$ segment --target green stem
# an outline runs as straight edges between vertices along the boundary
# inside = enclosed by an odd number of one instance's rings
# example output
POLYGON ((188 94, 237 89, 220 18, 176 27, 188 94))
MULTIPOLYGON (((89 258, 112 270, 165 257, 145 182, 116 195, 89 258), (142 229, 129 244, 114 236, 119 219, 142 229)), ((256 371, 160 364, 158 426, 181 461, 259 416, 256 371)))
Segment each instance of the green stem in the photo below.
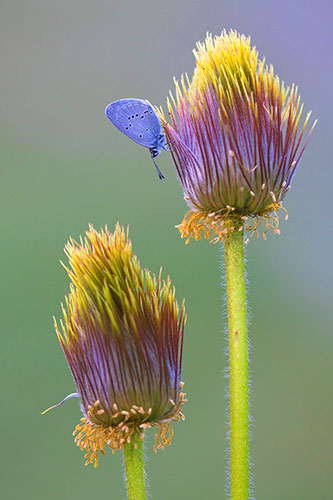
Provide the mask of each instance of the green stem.
POLYGON ((230 400, 230 468, 231 500, 249 500, 249 403, 248 350, 247 314, 244 245, 244 231, 239 231, 239 225, 229 234, 224 241, 227 296, 228 312, 229 352, 230 400))
POLYGON ((127 488, 127 494, 128 500, 147 500, 146 483, 144 468, 144 453, 143 442, 139 433, 133 435, 130 443, 126 443, 124 447, 124 459, 127 488))

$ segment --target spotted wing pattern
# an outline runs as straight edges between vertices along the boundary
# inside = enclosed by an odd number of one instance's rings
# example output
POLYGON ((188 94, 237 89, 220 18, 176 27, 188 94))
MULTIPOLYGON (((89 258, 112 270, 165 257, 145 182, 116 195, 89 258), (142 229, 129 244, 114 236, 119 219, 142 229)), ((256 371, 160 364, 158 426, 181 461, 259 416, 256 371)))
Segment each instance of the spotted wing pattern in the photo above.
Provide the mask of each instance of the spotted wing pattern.
POLYGON ((108 105, 105 111, 106 115, 115 126, 128 137, 144 147, 151 148, 157 148, 158 144, 158 137, 163 131, 161 123, 157 115, 149 101, 138 99, 121 99, 108 105))

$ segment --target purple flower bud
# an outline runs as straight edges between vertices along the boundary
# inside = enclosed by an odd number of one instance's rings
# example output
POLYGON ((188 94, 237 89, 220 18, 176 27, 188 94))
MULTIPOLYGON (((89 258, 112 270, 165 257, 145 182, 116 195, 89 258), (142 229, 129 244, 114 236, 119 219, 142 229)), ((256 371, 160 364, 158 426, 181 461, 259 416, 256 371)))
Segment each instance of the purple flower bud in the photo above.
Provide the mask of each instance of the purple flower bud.
POLYGON ((79 244, 72 240, 67 243, 66 250, 70 266, 67 270, 72 282, 70 294, 67 298, 59 328, 55 322, 59 340, 67 360, 76 385, 84 417, 74 432, 77 445, 86 451, 86 464, 93 462, 98 463, 97 451, 104 453, 104 445, 109 446, 112 450, 121 449, 138 431, 143 438, 146 427, 157 427, 155 450, 169 444, 172 434, 171 421, 182 418, 181 408, 185 399, 181 379, 182 350, 185 315, 184 303, 180 308, 175 299, 175 292, 168 277, 166 282, 151 275, 149 271, 141 269, 138 259, 132 252, 131 243, 123 228, 117 225, 113 235, 107 229, 96 232, 91 225, 84 239, 79 244))
POLYGON ((198 43, 195 53, 196 65, 192 81, 183 77, 180 84, 176 82, 176 95, 167 102, 173 126, 166 123, 165 117, 161 114, 167 136, 172 146, 172 157, 190 210, 179 227, 182 237, 199 239, 202 230, 207 238, 213 233, 215 242, 224 238, 228 231, 243 230, 245 220, 253 217, 253 224, 246 228, 256 232, 261 220, 265 221, 264 237, 270 226, 279 234, 277 213, 282 207, 282 201, 291 186, 291 182, 313 127, 301 147, 305 127, 310 117, 309 113, 299 131, 299 125, 303 108, 295 85, 288 90, 275 74, 272 66, 268 67, 263 60, 259 60, 256 49, 250 45, 250 39, 231 31, 214 38, 209 34, 204 44, 198 43))

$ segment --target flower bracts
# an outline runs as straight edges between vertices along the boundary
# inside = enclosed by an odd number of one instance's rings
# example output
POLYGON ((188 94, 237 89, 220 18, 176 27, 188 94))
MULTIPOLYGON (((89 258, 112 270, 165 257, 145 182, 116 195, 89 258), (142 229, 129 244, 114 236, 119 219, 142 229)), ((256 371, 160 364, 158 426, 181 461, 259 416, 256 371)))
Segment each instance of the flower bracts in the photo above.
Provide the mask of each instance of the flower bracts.
POLYGON ((190 208, 179 228, 183 237, 200 239, 201 229, 208 238, 212 231, 215 236, 214 242, 220 240, 230 231, 243 226, 248 217, 254 218, 254 224, 247 228, 256 230, 262 218, 266 223, 265 233, 271 225, 279 233, 277 213, 282 206, 282 200, 290 188, 292 179, 312 130, 301 148, 301 142, 310 113, 306 117, 303 125, 299 131, 302 108, 296 86, 287 89, 275 74, 272 66, 268 67, 263 60, 259 60, 256 49, 250 45, 250 39, 233 31, 214 38, 209 34, 204 44, 198 43, 195 53, 196 65, 192 81, 183 77, 180 84, 176 82, 176 93, 167 103, 173 126, 166 123, 165 116, 161 114, 168 139, 172 145, 172 156, 184 193, 184 197, 190 208))
POLYGON ((182 392, 181 372, 183 336, 185 319, 184 303, 179 309, 169 277, 166 282, 151 275, 148 270, 142 270, 136 256, 132 254, 131 243, 123 228, 117 225, 113 235, 107 229, 96 232, 91 225, 85 238, 78 243, 70 239, 66 247, 70 266, 67 270, 72 282, 70 293, 66 300, 60 329, 56 326, 59 339, 75 381, 81 402, 81 407, 84 417, 75 430, 77 444, 86 451, 86 462, 98 462, 97 453, 107 444, 112 450, 121 449, 126 441, 130 441, 133 434, 138 432, 143 436, 146 427, 157 426, 156 447, 162 447, 170 442, 172 431, 170 422, 182 417, 181 409, 185 396, 182 392))

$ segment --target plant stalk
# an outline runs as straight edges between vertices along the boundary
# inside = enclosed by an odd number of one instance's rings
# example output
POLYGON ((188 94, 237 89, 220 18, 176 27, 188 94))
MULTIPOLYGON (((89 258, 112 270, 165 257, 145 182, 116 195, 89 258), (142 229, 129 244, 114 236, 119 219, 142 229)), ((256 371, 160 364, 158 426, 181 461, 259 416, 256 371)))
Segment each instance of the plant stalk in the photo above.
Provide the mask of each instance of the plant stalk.
POLYGON ((124 460, 127 491, 127 496, 128 500, 147 500, 146 483, 144 468, 144 453, 143 440, 142 442, 139 432, 138 434, 133 435, 130 443, 126 443, 124 447, 124 460))
POLYGON ((239 224, 234 232, 230 232, 224 241, 228 319, 229 347, 229 358, 230 422, 230 474, 231 500, 248 500, 250 483, 249 474, 249 385, 248 352, 247 310, 246 293, 246 283, 244 249, 244 230, 239 231, 239 224))

